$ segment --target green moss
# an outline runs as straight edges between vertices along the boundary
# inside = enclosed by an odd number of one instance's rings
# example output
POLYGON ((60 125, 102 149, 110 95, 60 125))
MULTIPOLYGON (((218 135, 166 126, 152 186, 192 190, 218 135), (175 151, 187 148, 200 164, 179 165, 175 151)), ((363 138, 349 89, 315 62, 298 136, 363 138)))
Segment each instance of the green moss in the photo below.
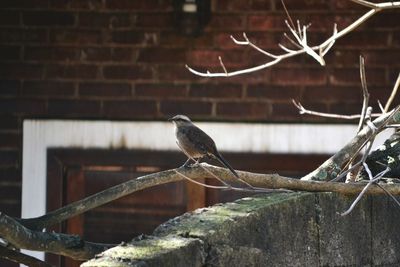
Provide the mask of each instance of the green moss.
POLYGON ((170 237, 161 239, 155 238, 147 240, 143 240, 139 242, 123 246, 118 246, 108 250, 103 255, 115 258, 145 259, 151 258, 158 254, 162 253, 166 253, 172 250, 182 247, 186 246, 190 240, 185 239, 177 237, 170 237))
POLYGON ((232 227, 234 223, 238 221, 238 219, 247 217, 257 213, 260 209, 264 209, 269 206, 280 202, 284 202, 291 199, 294 200, 306 194, 304 193, 292 193, 288 194, 271 194, 259 195, 255 197, 247 197, 234 202, 221 205, 216 205, 212 207, 196 211, 196 212, 181 217, 172 225, 168 225, 157 233, 161 236, 166 236, 172 234, 187 237, 198 237, 209 236, 217 231, 222 232, 226 231, 226 229, 232 227))
POLYGON ((323 181, 321 180, 326 180, 328 174, 327 173, 325 170, 321 170, 314 176, 318 179, 315 180, 323 181))
POLYGON ((395 123, 399 123, 400 121, 400 112, 396 112, 393 116, 393 120, 395 123))
POLYGON ((101 257, 93 261, 88 261, 85 267, 102 266, 129 266, 129 263, 145 262, 156 259, 172 258, 172 254, 177 253, 177 251, 188 251, 184 249, 201 240, 206 243, 214 243, 229 239, 235 236, 231 233, 237 233, 238 229, 245 229, 246 224, 249 220, 254 221, 260 214, 264 214, 264 210, 268 210, 277 203, 283 203, 278 207, 289 206, 295 206, 295 203, 304 201, 304 197, 309 197, 310 193, 291 193, 289 194, 267 194, 244 198, 232 203, 221 204, 211 207, 197 210, 191 213, 187 213, 181 216, 176 218, 162 226, 155 232, 155 236, 150 237, 146 239, 115 247, 104 252, 101 257))

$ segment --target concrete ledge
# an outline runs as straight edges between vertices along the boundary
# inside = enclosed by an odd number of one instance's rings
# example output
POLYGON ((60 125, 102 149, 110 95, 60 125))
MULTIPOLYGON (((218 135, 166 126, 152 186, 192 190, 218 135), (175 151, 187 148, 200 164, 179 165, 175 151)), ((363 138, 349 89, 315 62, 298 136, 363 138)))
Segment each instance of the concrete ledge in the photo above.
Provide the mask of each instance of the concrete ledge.
POLYGON ((338 214, 348 208, 354 197, 349 198, 329 193, 318 194, 304 193, 261 195, 194 211, 175 218, 159 226, 151 236, 112 248, 95 258, 81 265, 85 267, 104 266, 253 266, 400 266, 400 231, 397 230, 400 217, 400 209, 394 205, 385 197, 364 198, 350 216, 342 217, 338 214))
POLYGON ((197 263, 204 262, 203 243, 200 239, 183 238, 176 236, 170 236, 163 238, 159 238, 152 236, 144 236, 142 240, 135 240, 129 243, 124 243, 108 250, 95 259, 80 265, 83 266, 124 266, 122 267, 143 266, 202 266, 197 263))

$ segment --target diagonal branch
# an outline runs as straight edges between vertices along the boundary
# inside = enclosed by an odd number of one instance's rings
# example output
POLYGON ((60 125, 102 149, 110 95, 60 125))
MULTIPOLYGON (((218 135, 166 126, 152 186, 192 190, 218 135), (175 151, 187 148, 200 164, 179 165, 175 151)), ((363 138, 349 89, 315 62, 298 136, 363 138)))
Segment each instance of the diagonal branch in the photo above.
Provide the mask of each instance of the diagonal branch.
POLYGON ((109 248, 110 245, 92 243, 84 241, 78 235, 69 235, 65 234, 36 231, 31 230, 25 227, 12 218, 3 213, 0 213, 0 235, 9 242, 15 246, 23 249, 43 251, 66 256, 74 259, 83 260, 89 259, 93 257, 97 254, 109 248))
MULTIPOLYGON (((349 209, 342 213, 341 216, 345 216, 351 213, 351 212, 359 201, 361 200, 362 196, 366 193, 368 189, 371 185, 377 183, 389 170, 390 172, 390 168, 388 166, 385 170, 378 174, 374 177, 372 177, 372 175, 367 165, 365 163, 365 167, 369 172, 369 177, 370 179, 367 184, 354 201, 349 208, 349 209)), ((381 186, 377 186, 380 187, 381 189, 381 186)), ((384 191, 386 190, 384 189, 383 189, 384 191)), ((389 195, 391 194, 389 193, 388 193, 389 195)))
MULTIPOLYGON (((321 165, 317 169, 303 177, 302 180, 331 180, 335 178, 342 170, 342 166, 346 163, 353 158, 353 157, 372 137, 376 135, 376 131, 367 125, 348 143, 340 150, 321 165)), ((388 124, 393 123, 400 121, 400 105, 396 109, 389 113, 382 114, 382 115, 374 120, 373 124, 380 130, 388 124)))
POLYGON ((99 192, 86 198, 67 205, 61 208, 36 218, 24 219, 20 219, 19 222, 23 225, 31 229, 40 230, 49 226, 57 224, 67 219, 85 212, 91 209, 95 208, 119 198, 141 190, 161 184, 183 180, 172 170, 167 170, 169 171, 160 172, 144 176, 134 179, 128 181, 99 192))
POLYGON ((384 111, 385 112, 387 112, 389 110, 390 106, 394 99, 397 93, 398 89, 400 86, 400 72, 395 83, 394 88, 393 88, 390 96, 385 106, 384 111))
MULTIPOLYGON (((181 168, 164 171, 147 175, 134 179, 128 181, 105 190, 81 200, 75 202, 40 217, 27 219, 20 219, 19 223, 32 229, 41 229, 45 227, 59 223, 71 217, 75 216, 129 194, 158 185, 179 181, 184 179, 181 174, 189 177, 194 180, 209 177, 207 172, 202 168, 206 168, 217 176, 227 181, 234 182, 236 180, 227 169, 202 163, 201 166, 196 166, 189 168, 181 168)), ((336 192, 346 194, 357 194, 363 189, 363 185, 351 183, 347 184, 341 183, 311 181, 294 179, 281 176, 277 174, 260 174, 241 171, 238 171, 240 178, 256 187, 275 189, 283 189, 314 192, 336 192)), ((388 191, 394 195, 400 195, 400 185, 384 185, 388 191)), ((372 186, 368 193, 373 194, 384 194, 380 188, 372 186)))
POLYGON ((49 264, 36 258, 22 253, 16 250, 9 249, 2 246, 0 246, 0 258, 4 258, 4 259, 18 263, 24 264, 24 265, 32 267, 51 267, 53 266, 49 264))

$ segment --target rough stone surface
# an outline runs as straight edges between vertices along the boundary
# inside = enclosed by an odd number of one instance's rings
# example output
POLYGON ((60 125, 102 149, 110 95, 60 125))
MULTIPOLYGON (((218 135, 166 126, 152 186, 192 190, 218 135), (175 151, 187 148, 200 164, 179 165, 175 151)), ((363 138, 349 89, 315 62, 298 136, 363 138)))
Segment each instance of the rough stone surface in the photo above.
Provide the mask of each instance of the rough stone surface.
POLYGON ((115 247, 103 253, 96 258, 83 264, 84 267, 105 266, 220 266, 367 266, 399 266, 400 250, 400 231, 397 231, 400 217, 400 210, 386 197, 364 197, 349 216, 343 217, 339 215, 350 206, 355 197, 328 193, 313 194, 309 193, 294 193, 292 194, 277 194, 261 195, 245 198, 231 203, 221 204, 197 210, 172 219, 158 227, 151 236, 115 247))
POLYGON ((372 238, 373 262, 374 266, 400 266, 400 233, 399 229, 400 215, 400 210, 393 200, 385 196, 380 196, 372 199, 372 210, 373 214, 372 227, 372 238))
MULTIPOLYGON (((167 235, 177 235, 193 237, 202 239, 211 248, 215 245, 226 245, 234 247, 243 247, 260 249, 265 255, 264 262, 273 263, 277 266, 303 266, 304 262, 317 264, 318 238, 316 228, 314 202, 314 194, 277 194, 279 195, 260 196, 242 199, 238 201, 199 210, 193 214, 187 214, 169 221, 156 229, 155 234, 160 236, 167 235)), ((219 266, 227 266, 236 262, 235 258, 239 256, 236 250, 232 261, 219 266)), ((245 252, 241 257, 248 259, 245 252)))
POLYGON ((355 196, 344 196, 337 194, 318 194, 319 218, 320 252, 320 262, 322 266, 369 266, 371 259, 371 215, 370 211, 371 203, 369 198, 364 198, 359 202, 354 210, 348 216, 341 216, 340 214, 347 210, 355 199, 355 196))
POLYGON ((82 267, 97 266, 111 266, 130 267, 135 266, 139 267, 156 266, 172 266, 181 267, 192 266, 194 267, 203 266, 205 258, 204 250, 202 241, 198 239, 187 238, 183 238, 176 236, 169 236, 161 238, 150 236, 145 236, 142 240, 138 240, 122 244, 106 251, 101 254, 94 259, 87 262, 81 265, 82 267))

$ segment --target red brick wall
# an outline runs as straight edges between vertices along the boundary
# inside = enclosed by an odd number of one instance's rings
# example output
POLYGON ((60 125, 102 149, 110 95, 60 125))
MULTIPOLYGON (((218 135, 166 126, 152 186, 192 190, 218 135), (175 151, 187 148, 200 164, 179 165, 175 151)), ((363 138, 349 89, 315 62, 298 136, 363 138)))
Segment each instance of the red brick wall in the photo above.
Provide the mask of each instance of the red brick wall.
MULTIPOLYGON (((177 35, 172 24, 172 0, 0 0, 0 210, 18 216, 20 203, 22 122, 26 118, 63 118, 119 120, 160 120, 177 113, 189 114, 193 119, 273 122, 324 121, 309 117, 300 117, 290 102, 291 97, 300 100, 305 106, 323 111, 350 113, 358 112, 361 103, 358 62, 360 52, 366 57, 367 75, 372 100, 386 100, 399 70, 400 60, 400 34, 399 11, 379 13, 356 31, 340 40, 326 57, 327 67, 323 68, 305 55, 289 59, 267 70, 232 78, 207 79, 194 76, 183 67, 185 63, 200 69, 220 70, 218 55, 223 56, 227 69, 232 70, 265 62, 266 58, 251 49, 235 46, 229 38, 230 33, 239 39, 244 30, 249 37, 265 49, 276 52, 278 42, 283 41, 282 33, 285 29, 283 10, 279 0, 212 0, 212 19, 202 36, 193 38, 177 35)), ((293 17, 313 24, 308 34, 312 45, 330 36, 335 20, 341 29, 362 14, 364 9, 345 0, 284 0, 293 17)))

